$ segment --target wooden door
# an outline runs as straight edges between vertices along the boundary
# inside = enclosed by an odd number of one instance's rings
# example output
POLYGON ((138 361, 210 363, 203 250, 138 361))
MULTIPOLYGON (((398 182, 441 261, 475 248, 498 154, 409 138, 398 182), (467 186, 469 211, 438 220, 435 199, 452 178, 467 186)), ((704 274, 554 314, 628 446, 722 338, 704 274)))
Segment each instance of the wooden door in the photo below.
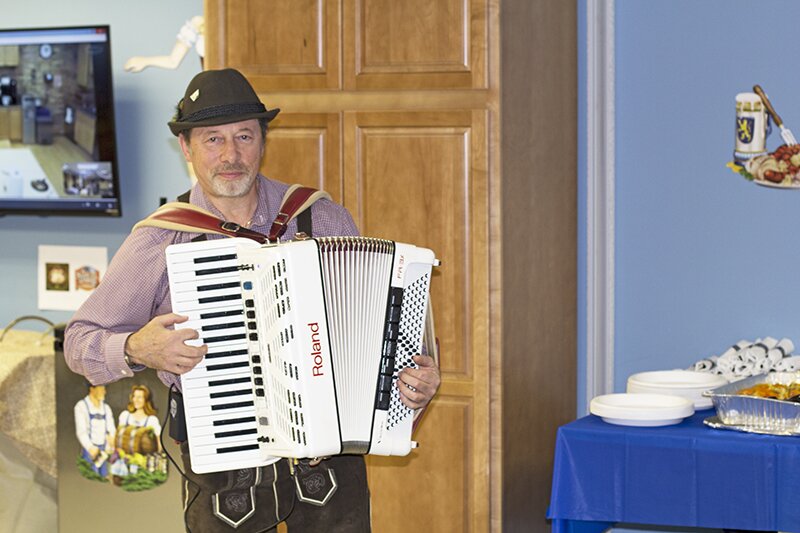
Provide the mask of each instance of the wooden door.
POLYGON ((434 273, 431 292, 441 356, 442 388, 423 418, 414 439, 421 445, 406 458, 371 456, 367 458, 369 482, 373 498, 373 522, 377 531, 484 531, 488 529, 489 473, 488 331, 486 325, 488 305, 487 208, 486 111, 464 111, 440 112, 362 112, 344 113, 345 192, 344 201, 363 233, 432 248, 443 264, 434 273))

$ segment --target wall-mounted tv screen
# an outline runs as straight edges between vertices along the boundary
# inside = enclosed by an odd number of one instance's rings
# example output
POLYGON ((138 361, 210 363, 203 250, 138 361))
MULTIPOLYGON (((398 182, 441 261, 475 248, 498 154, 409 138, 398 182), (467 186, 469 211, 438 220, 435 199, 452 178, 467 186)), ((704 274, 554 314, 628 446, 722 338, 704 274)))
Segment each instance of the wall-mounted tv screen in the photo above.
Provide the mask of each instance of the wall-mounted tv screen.
POLYGON ((116 144, 109 27, 105 26, 21 29, 0 29, 0 214, 76 215, 121 216, 116 144))

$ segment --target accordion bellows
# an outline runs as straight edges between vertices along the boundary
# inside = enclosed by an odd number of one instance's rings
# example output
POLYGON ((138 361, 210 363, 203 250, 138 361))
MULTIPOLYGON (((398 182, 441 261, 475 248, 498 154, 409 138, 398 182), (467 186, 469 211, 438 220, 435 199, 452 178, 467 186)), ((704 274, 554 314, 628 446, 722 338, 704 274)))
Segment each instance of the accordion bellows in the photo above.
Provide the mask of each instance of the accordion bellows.
POLYGON ((346 453, 392 455, 405 455, 410 452, 413 412, 402 404, 396 383, 399 370, 414 365, 411 356, 420 352, 424 332, 432 267, 439 264, 431 250, 401 243, 366 237, 330 237, 267 245, 237 238, 173 245, 166 249, 173 311, 190 318, 179 326, 197 329, 201 338, 191 342, 210 346, 205 361, 181 377, 192 469, 201 473, 265 465, 280 457, 316 457, 346 453))

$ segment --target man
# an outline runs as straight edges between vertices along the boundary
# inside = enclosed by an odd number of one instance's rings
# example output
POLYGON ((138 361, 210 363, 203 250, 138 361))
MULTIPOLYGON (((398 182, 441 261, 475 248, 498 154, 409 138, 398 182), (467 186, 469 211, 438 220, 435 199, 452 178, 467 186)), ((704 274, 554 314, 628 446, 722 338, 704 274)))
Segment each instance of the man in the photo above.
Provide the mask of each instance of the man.
POLYGON ((106 389, 103 385, 89 385, 87 395, 76 403, 74 407, 74 417, 76 436, 82 447, 81 458, 85 459, 96 474, 104 478, 108 477, 108 467, 107 458, 113 453, 115 432, 114 420, 111 408, 105 403, 106 389))
MULTIPOLYGON (((186 345, 186 341, 199 337, 191 328, 174 330, 173 326, 187 319, 171 312, 164 251, 169 244, 189 241, 196 235, 150 227, 134 230, 119 249, 98 288, 76 314, 65 332, 65 354, 68 366, 95 383, 106 383, 122 379, 145 367, 155 368, 166 386, 179 386, 179 376, 201 362, 208 348, 186 345)), ((288 185, 262 177, 258 172, 264 152, 267 125, 280 111, 266 109, 246 79, 235 69, 201 72, 191 81, 169 127, 178 140, 186 160, 191 163, 198 180, 188 201, 240 226, 267 234, 288 185)), ((282 460, 263 468, 196 476, 186 467, 189 483, 184 483, 187 527, 194 533, 217 531, 264 531, 285 518, 290 531, 331 531, 358 532, 370 530, 369 498, 363 457, 337 456, 318 464, 301 462, 296 473, 308 482, 306 489, 331 493, 323 506, 317 506, 295 497, 288 461, 282 460)), ((403 402, 412 409, 426 406, 440 385, 439 371, 429 357, 417 357, 418 369, 405 369, 397 382, 403 402)), ((311 209, 314 236, 358 234, 351 215, 341 206, 325 199, 317 201, 311 209)), ((296 221, 291 221, 285 235, 293 235, 297 230, 296 221)), ((186 465, 188 449, 185 443, 182 448, 186 465)))

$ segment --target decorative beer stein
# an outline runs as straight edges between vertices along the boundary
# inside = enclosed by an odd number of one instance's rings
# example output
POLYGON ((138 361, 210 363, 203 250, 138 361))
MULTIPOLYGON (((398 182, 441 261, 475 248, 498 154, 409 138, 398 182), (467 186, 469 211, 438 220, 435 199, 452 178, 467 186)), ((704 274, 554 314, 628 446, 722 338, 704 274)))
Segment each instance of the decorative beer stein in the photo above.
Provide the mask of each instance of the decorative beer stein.
POLYGON ((736 162, 742 164, 753 158, 767 153, 766 140, 771 131, 769 116, 761 99, 756 93, 738 93, 736 97, 736 138, 734 156, 736 162))

